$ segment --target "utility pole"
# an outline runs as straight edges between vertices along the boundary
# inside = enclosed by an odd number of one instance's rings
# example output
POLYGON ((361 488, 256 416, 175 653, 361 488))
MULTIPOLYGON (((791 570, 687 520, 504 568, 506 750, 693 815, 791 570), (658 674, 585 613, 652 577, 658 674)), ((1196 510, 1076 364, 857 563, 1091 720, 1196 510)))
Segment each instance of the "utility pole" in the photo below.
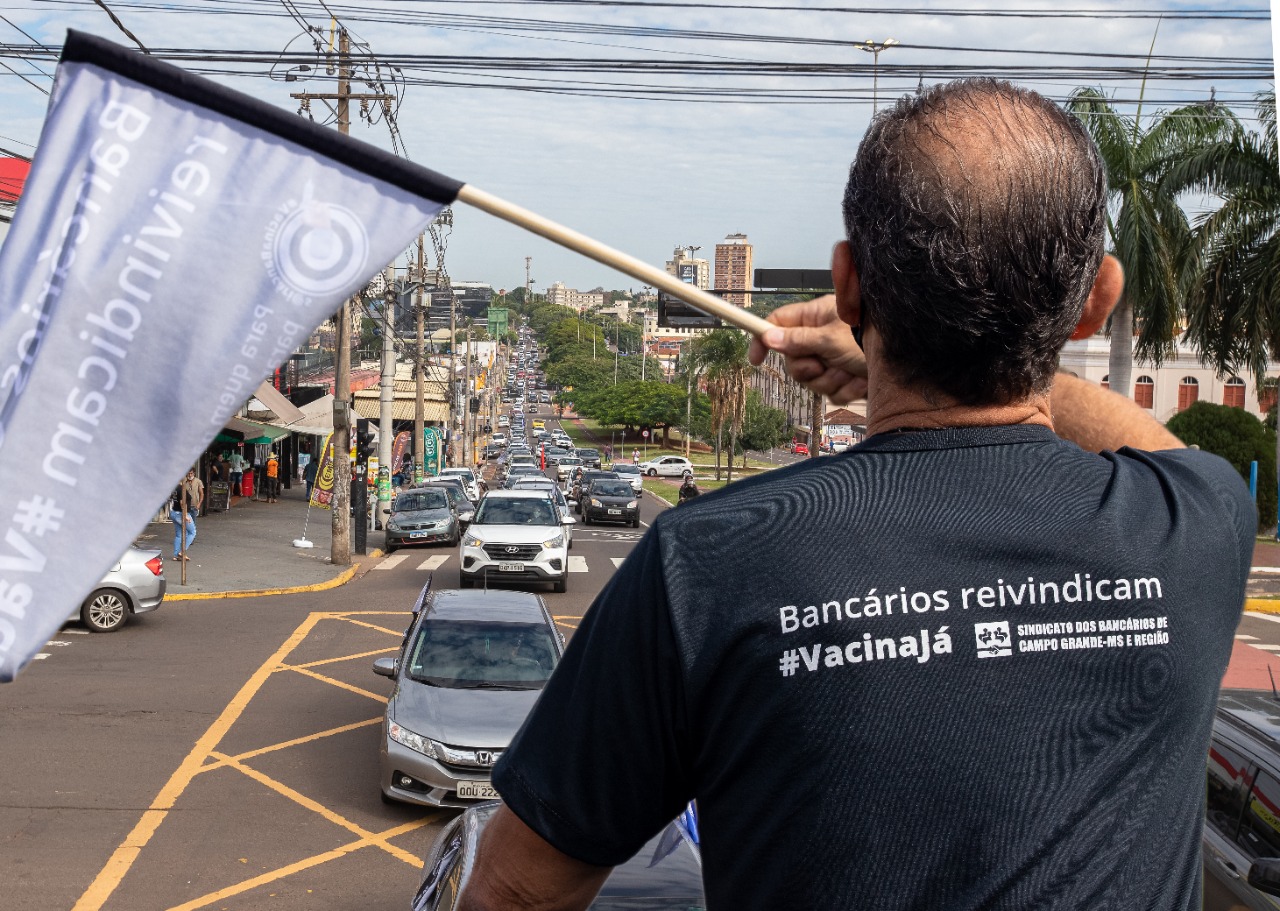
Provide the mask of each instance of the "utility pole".
POLYGON ((811 425, 809 449, 809 458, 818 458, 821 452, 821 424, 823 419, 824 403, 824 395, 812 391, 810 421, 811 425))
POLYGON ((425 267, 424 238, 421 234, 418 240, 416 304, 415 308, 416 324, 415 391, 415 438, 413 450, 415 459, 414 472, 415 483, 420 483, 424 480, 426 471, 425 460, 425 447, 424 382, 425 360, 424 329, 425 309, 423 305, 423 287, 425 283, 425 267))
POLYGON ((470 405, 472 393, 471 328, 471 321, 468 320, 466 331, 466 346, 464 350, 465 368, 463 419, 464 436, 463 441, 463 466, 470 467, 474 461, 474 450, 473 417, 470 405))
POLYGON ((525 303, 526 307, 531 306, 531 280, 530 273, 532 256, 525 256, 526 274, 525 293, 525 303))
POLYGON ((393 263, 387 267, 382 320, 383 337, 379 404, 379 442, 378 451, 379 465, 377 481, 377 524, 385 529, 390 510, 391 490, 390 475, 393 439, 393 418, 395 363, 394 337, 395 329, 395 291, 394 284, 395 268, 393 263))
POLYGON ((455 448, 458 443, 456 438, 460 434, 457 407, 456 352, 456 299, 449 288, 450 298, 450 341, 449 376, 449 402, 450 438, 448 446, 449 460, 449 466, 454 468, 457 464, 457 456, 455 448))
MULTIPOLYGON (((332 437, 334 476, 333 498, 331 504, 331 562, 336 565, 349 565, 351 561, 351 519, 350 515, 351 467, 349 458, 351 421, 350 358, 350 300, 344 302, 336 315, 337 330, 335 334, 336 354, 334 392, 334 432, 332 437)), ((338 82, 337 93, 292 93, 291 97, 301 100, 305 110, 312 100, 333 101, 339 131, 345 136, 350 132, 350 101, 387 103, 395 97, 384 93, 352 93, 350 87, 353 71, 350 55, 350 39, 346 29, 339 26, 338 59, 337 68, 338 82)), ((366 516, 359 516, 357 521, 367 521, 366 516)))

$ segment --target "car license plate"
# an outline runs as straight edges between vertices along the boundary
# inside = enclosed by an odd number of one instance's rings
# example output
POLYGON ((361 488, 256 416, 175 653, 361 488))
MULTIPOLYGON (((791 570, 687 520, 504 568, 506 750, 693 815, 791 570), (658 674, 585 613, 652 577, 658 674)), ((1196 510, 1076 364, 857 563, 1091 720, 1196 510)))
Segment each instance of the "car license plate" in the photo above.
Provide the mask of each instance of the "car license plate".
POLYGON ((500 794, 488 782, 472 781, 462 781, 458 783, 457 794, 458 799, 500 799, 500 794))
POLYGON ((607 514, 612 515, 621 515, 623 510, 619 509, 613 509, 611 508, 607 510, 607 514))
POLYGON ((521 572, 525 571, 525 565, 522 563, 504 563, 506 562, 497 564, 500 572, 521 572))
POLYGON ((429 532, 414 532, 409 535, 409 539, 419 539, 428 537, 433 533, 429 532))

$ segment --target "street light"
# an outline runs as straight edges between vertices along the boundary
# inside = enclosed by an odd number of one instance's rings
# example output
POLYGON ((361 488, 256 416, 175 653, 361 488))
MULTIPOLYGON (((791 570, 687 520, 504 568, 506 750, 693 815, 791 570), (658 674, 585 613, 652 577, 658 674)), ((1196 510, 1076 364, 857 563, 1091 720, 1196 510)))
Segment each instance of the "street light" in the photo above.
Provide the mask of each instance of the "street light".
POLYGON ((873 114, 878 108, 878 56, 880 52, 900 43, 895 38, 888 38, 882 42, 877 42, 870 40, 860 43, 855 43, 854 47, 873 54, 873 114))

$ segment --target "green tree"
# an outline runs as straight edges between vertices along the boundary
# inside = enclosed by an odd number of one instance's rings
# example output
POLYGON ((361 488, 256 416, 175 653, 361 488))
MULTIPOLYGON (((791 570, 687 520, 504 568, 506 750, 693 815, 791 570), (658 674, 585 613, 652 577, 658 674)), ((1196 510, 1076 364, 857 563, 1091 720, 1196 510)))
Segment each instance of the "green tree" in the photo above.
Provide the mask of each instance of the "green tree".
POLYGON ((1268 361, 1280 355, 1280 156, 1277 152, 1276 94, 1273 88, 1255 97, 1261 134, 1240 130, 1174 170, 1173 178, 1191 188, 1222 197, 1222 206, 1200 218, 1194 235, 1192 277, 1187 306, 1187 334, 1203 360, 1212 364, 1221 376, 1248 370, 1260 384, 1264 381, 1268 361))
POLYGON ((1252 461, 1258 462, 1258 488, 1257 492, 1258 526, 1260 532, 1275 526, 1277 509, 1276 452, 1275 433, 1255 417, 1243 409, 1204 402, 1197 402, 1167 421, 1167 429, 1185 443, 1220 456, 1228 461, 1247 482, 1252 461))
POLYGON ((720 479, 722 440, 726 424, 729 431, 729 458, 727 481, 732 481, 733 461, 732 457, 744 417, 751 370, 747 357, 749 341, 746 335, 738 330, 723 328, 712 331, 701 340, 698 356, 706 366, 705 372, 707 392, 710 399, 712 426, 716 434, 716 480, 720 479))
POLYGON ((766 450, 781 444, 791 437, 786 412, 767 405, 758 391, 752 389, 747 393, 742 430, 738 440, 739 450, 743 456, 743 467, 746 468, 746 451, 751 450, 766 450))
POLYGON ((1111 198, 1107 224, 1110 247, 1125 270, 1124 294, 1110 317, 1109 388, 1129 397, 1134 356, 1157 365, 1174 350, 1175 338, 1184 309, 1186 286, 1185 262, 1191 243, 1191 228, 1178 196, 1186 184, 1170 178, 1173 169, 1234 134, 1239 124, 1234 115, 1223 106, 1193 104, 1168 112, 1159 112, 1144 125, 1141 101, 1133 118, 1119 114, 1100 89, 1082 88, 1071 94, 1067 108, 1081 119, 1098 147, 1106 171, 1111 198))

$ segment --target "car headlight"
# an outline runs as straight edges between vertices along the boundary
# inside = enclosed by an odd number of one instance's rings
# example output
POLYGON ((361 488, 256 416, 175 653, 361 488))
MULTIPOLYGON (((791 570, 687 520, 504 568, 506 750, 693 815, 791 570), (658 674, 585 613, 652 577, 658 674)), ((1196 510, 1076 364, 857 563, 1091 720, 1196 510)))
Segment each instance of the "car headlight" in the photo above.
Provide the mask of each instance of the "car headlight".
POLYGON ((396 531, 400 531, 400 526, 398 520, 394 519, 390 519, 387 525, 388 530, 396 531))
POLYGON ((435 742, 406 728, 392 721, 388 729, 388 735, 394 741, 426 756, 433 759, 438 758, 435 742))
POLYGON ((564 546, 565 540, 563 534, 560 534, 555 537, 543 542, 542 547, 549 549, 556 549, 564 546))
POLYGON ((464 538, 463 545, 467 547, 482 547, 484 542, 479 538, 469 532, 464 538))
POLYGON ((636 508, 638 502, 634 500, 627 503, 625 508, 630 509, 636 508))
POLYGON ((599 508, 603 505, 598 499, 592 498, 589 505, 599 508))

